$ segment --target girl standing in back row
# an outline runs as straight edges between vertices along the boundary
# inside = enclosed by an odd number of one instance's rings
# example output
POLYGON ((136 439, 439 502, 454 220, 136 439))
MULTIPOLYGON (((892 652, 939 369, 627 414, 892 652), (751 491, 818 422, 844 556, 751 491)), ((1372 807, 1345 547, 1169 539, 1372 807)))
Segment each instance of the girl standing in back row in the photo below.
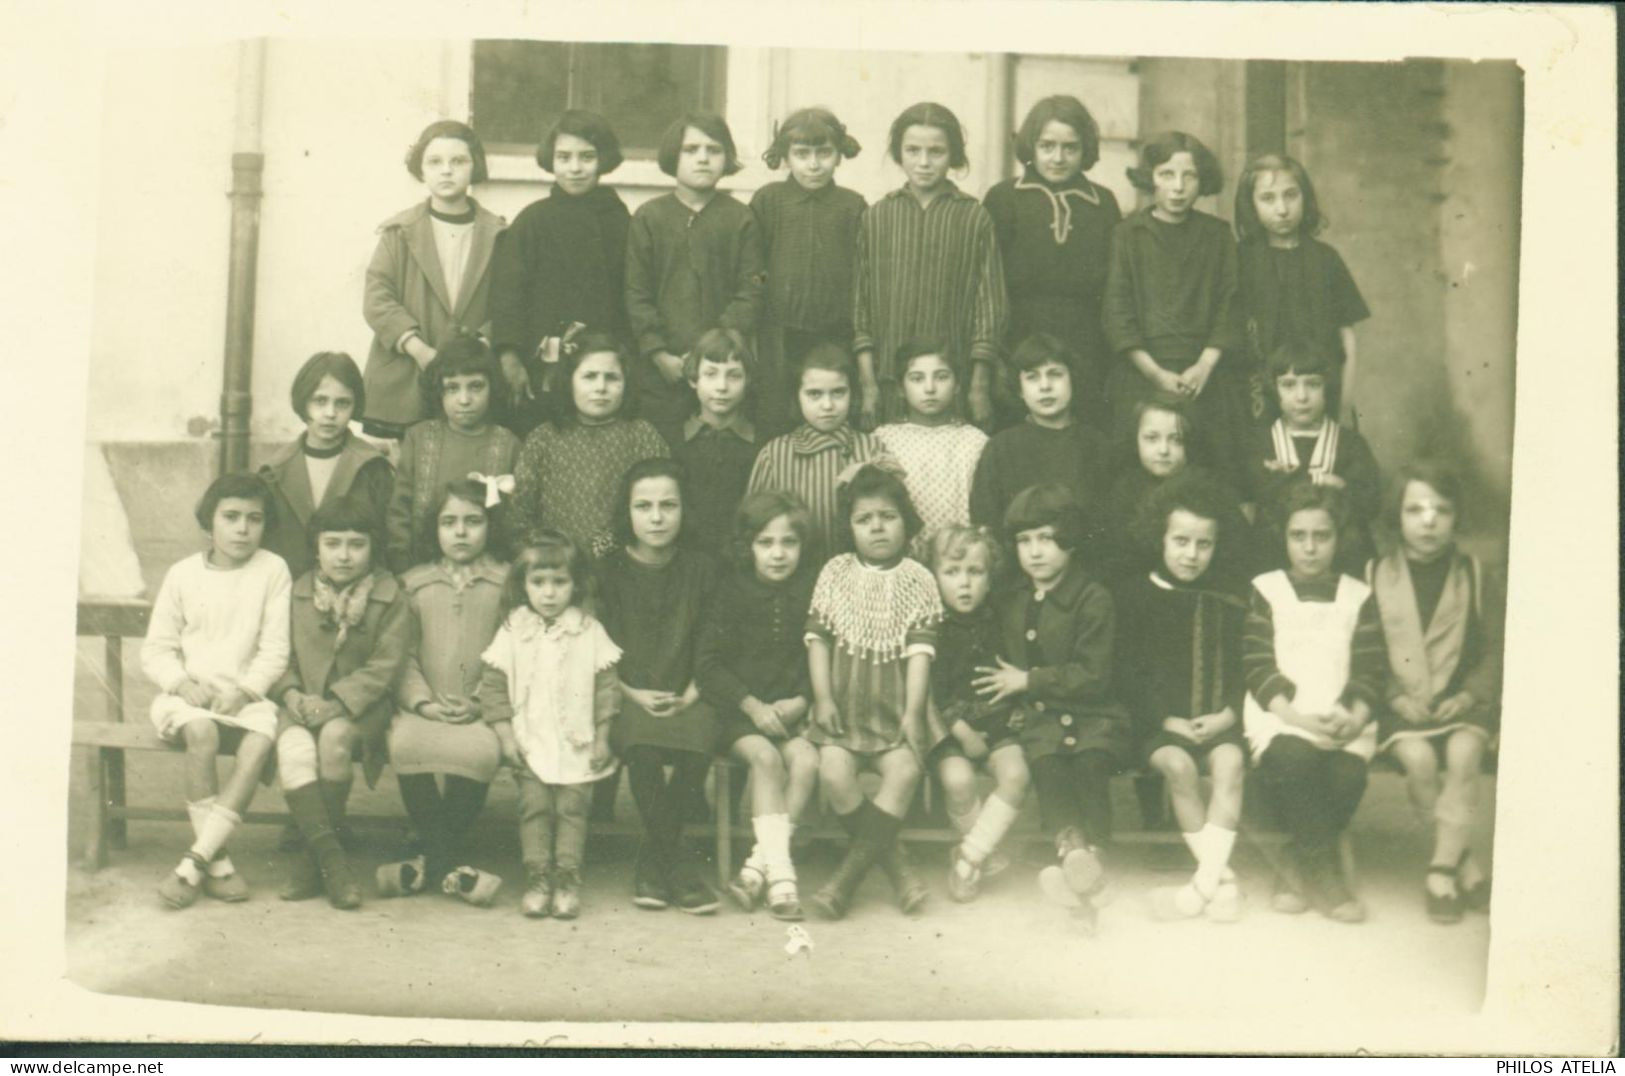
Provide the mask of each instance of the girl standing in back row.
POLYGON ((940 335, 958 383, 965 386, 970 419, 984 427, 992 418, 992 375, 1007 317, 1007 297, 992 219, 975 199, 959 190, 948 177, 949 171, 968 168, 964 132, 957 117, 940 103, 924 102, 906 108, 891 125, 889 155, 904 171, 908 182, 873 205, 863 219, 857 249, 853 345, 860 371, 860 427, 872 430, 877 422, 899 420, 904 413, 895 354, 902 342, 916 335, 940 335))

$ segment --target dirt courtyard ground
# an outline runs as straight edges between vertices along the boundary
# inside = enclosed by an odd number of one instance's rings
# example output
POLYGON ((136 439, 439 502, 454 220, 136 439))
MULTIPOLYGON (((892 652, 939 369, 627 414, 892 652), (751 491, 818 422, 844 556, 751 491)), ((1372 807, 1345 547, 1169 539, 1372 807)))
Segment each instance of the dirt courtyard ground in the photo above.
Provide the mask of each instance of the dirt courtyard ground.
MULTIPOLYGON (((131 823, 128 844, 100 873, 70 868, 66 946, 69 978, 92 991, 139 997, 321 1012, 530 1021, 734 1021, 964 1020, 1141 1017, 1310 1019, 1336 1011, 1349 1020, 1467 1015, 1480 1007, 1490 928, 1483 915, 1446 927, 1426 920, 1419 891, 1427 851, 1396 775, 1375 774, 1353 830, 1369 921, 1357 927, 1271 911, 1266 865, 1251 848, 1237 854, 1248 906, 1240 924, 1155 922, 1145 900, 1150 887, 1177 881, 1187 867, 1179 846, 1125 843, 1112 858, 1117 895, 1092 938, 1038 897, 1032 862, 1020 862, 971 905, 956 905, 945 896, 942 846, 917 846, 915 856, 934 883, 926 913, 907 919, 894 908, 883 876, 870 879, 852 916, 840 923, 807 922, 812 954, 787 955, 785 924, 727 907, 711 918, 639 911, 629 903, 632 842, 606 837, 589 846, 583 916, 572 923, 522 918, 511 780, 501 776, 477 833, 476 863, 508 879, 493 908, 477 909, 438 895, 368 902, 359 912, 338 913, 319 900, 290 905, 275 898, 284 867, 275 826, 247 825, 232 840, 233 857, 255 888, 252 901, 233 907, 205 900, 181 914, 162 909, 153 888, 189 840, 182 823, 131 823)), ((179 804, 181 758, 148 754, 132 757, 129 801, 143 806, 179 804)), ((360 829, 359 866, 366 872, 395 853, 403 827, 360 829)), ((377 791, 358 786, 352 813, 402 818, 395 784, 387 772, 377 791)), ((817 886, 834 864, 835 846, 817 843, 803 852, 803 885, 817 886)), ((1119 781, 1119 825, 1136 823, 1130 786, 1119 781)), ((255 808, 280 810, 280 794, 262 788, 255 808)), ((144 692, 132 690, 131 717, 145 715, 144 692)), ((74 818, 69 839, 77 850, 84 820, 74 818)), ((624 788, 617 815, 634 817, 624 788)), ((1488 847, 1487 823, 1476 844, 1488 847)))

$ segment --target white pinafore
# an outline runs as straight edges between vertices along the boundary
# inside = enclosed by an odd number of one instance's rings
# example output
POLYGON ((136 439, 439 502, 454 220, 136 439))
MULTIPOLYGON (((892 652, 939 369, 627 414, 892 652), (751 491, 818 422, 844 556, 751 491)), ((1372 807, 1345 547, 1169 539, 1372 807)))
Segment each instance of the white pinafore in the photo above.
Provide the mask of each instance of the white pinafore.
MULTIPOLYGON (((1337 708, 1349 678, 1352 646, 1359 613, 1371 590, 1366 584, 1347 576, 1340 576, 1335 597, 1332 602, 1307 602, 1299 599, 1286 572, 1277 570, 1255 578, 1253 585, 1272 607, 1276 667, 1295 684, 1294 707, 1306 713, 1325 713, 1337 708)), ((1353 741, 1340 745, 1326 737, 1287 723, 1266 708, 1261 707, 1250 691, 1244 702, 1244 730, 1254 758, 1259 758, 1276 735, 1298 736, 1325 750, 1344 750, 1369 761, 1376 747, 1376 721, 1369 721, 1353 741)))

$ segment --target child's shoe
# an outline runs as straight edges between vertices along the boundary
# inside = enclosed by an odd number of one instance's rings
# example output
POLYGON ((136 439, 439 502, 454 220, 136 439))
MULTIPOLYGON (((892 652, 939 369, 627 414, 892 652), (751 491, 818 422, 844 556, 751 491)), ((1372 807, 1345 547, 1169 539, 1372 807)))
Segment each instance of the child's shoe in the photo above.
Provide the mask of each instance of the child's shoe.
POLYGON ((753 866, 746 864, 726 886, 727 894, 741 910, 748 913, 754 911, 761 902, 766 886, 765 876, 753 866))
POLYGON ((697 915, 713 914, 721 905, 717 895, 703 879, 697 866, 691 861, 683 860, 671 872, 672 903, 682 912, 697 915))
POLYGON ((1040 889, 1048 901, 1059 906, 1075 909, 1080 908, 1084 903, 1068 883, 1060 864, 1053 864, 1040 869, 1038 876, 1040 889))
POLYGON ((1213 898, 1208 902, 1204 910, 1207 918, 1215 922, 1224 923, 1238 922, 1242 917, 1242 896, 1239 886, 1236 882, 1227 880, 1220 883, 1215 890, 1213 898))
POLYGON ((663 910, 672 904, 671 886, 666 872, 647 849, 641 849, 634 868, 633 891, 633 902, 635 906, 648 910, 663 910))
POLYGON ((1168 921, 1194 918, 1202 915, 1209 902, 1191 882, 1178 886, 1163 886, 1154 888, 1150 894, 1153 913, 1157 919, 1168 921))
MULTIPOLYGON (((1076 828, 1067 828, 1057 835, 1056 844, 1060 867, 1067 883, 1074 893, 1081 897, 1093 897, 1104 894, 1104 868, 1097 851, 1076 828)), ((1106 903, 1102 899, 1096 903, 1106 903)))
POLYGON ((1306 879, 1310 903, 1325 916, 1334 921, 1353 924, 1365 921, 1366 908, 1346 887, 1335 854, 1319 859, 1306 870, 1306 879))
POLYGON ((249 886, 239 873, 234 871, 223 875, 205 874, 202 887, 204 894, 214 899, 230 903, 247 901, 250 896, 249 886))
POLYGON ((581 901, 580 896, 581 879, 578 871, 574 869, 560 869, 555 873, 552 912, 554 917, 560 919, 575 919, 579 913, 581 901))
POLYGON ((1425 905, 1428 917, 1434 922, 1448 924, 1460 922, 1464 915, 1464 900, 1457 888, 1457 873, 1454 867, 1429 866, 1426 875, 1448 881, 1450 892, 1444 893, 1437 892, 1431 885, 1424 884, 1425 905))
POLYGON ((806 917, 799 899, 798 885, 794 879, 782 879, 769 884, 767 891, 767 905, 770 915, 774 918, 782 921, 799 922, 806 917))
POLYGON ((532 918, 546 918, 555 911, 555 891, 548 871, 544 869, 529 872, 527 876, 526 890, 521 899, 521 911, 524 916, 532 918))
POLYGON ((465 865, 453 869, 442 881, 442 890, 446 895, 455 896, 470 904, 481 907, 489 906, 502 883, 500 876, 465 865))
POLYGON ((374 875, 379 897, 403 897, 420 892, 426 885, 426 863, 424 857, 418 856, 408 860, 380 865, 374 875))
POLYGON ((1278 913, 1296 915, 1308 911, 1309 903, 1305 896, 1305 885, 1302 871, 1297 862, 1296 847, 1288 846, 1285 859, 1281 863, 1276 876, 1274 889, 1271 900, 1271 906, 1278 913))
POLYGON ((280 852, 294 852, 302 850, 305 846, 304 837, 295 822, 291 821, 284 824, 279 834, 277 847, 280 852))
POLYGON ((950 869, 948 873, 948 891, 951 899, 957 902, 964 903, 974 900, 978 894, 982 871, 977 865, 973 864, 965 857, 961 848, 957 844, 950 852, 950 869))
POLYGON ((901 841, 896 841, 880 860, 879 864, 891 883, 900 909, 905 914, 911 915, 919 911, 929 897, 929 890, 916 871, 901 841))
POLYGON ((279 892, 279 898, 286 901, 301 901, 313 898, 323 893, 323 887, 320 871, 313 854, 302 849, 291 857, 288 874, 279 892))
MULTIPOLYGON (((200 885, 192 882, 173 869, 161 882, 158 888, 159 895, 166 905, 176 910, 188 908, 196 902, 201 892, 200 885)), ((206 868, 207 863, 189 850, 185 858, 192 860, 201 875, 206 868)))

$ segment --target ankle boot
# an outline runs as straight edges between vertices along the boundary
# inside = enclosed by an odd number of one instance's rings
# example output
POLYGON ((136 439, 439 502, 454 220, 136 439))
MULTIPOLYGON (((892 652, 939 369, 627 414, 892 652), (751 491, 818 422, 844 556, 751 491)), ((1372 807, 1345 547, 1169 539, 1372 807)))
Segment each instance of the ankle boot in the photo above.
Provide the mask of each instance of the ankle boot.
POLYGON ((842 826, 853 830, 854 836, 836 873, 810 898, 810 902, 823 917, 830 919, 844 918, 857 889, 868 872, 895 842, 901 821, 881 810, 867 800, 852 815, 841 818, 842 826))
POLYGON ((346 823, 347 803, 352 787, 352 781, 331 781, 323 779, 318 782, 322 800, 330 825, 339 839, 342 846, 349 850, 352 844, 352 835, 346 823))
POLYGON ((915 869, 902 841, 894 841, 878 861, 894 890, 900 909, 906 914, 912 914, 919 910, 929 896, 929 890, 915 869))
POLYGON ((329 819, 318 786, 313 784, 285 791, 284 795, 295 821, 304 837, 306 845, 316 860, 329 901, 332 907, 349 910, 361 905, 361 891, 329 819))

